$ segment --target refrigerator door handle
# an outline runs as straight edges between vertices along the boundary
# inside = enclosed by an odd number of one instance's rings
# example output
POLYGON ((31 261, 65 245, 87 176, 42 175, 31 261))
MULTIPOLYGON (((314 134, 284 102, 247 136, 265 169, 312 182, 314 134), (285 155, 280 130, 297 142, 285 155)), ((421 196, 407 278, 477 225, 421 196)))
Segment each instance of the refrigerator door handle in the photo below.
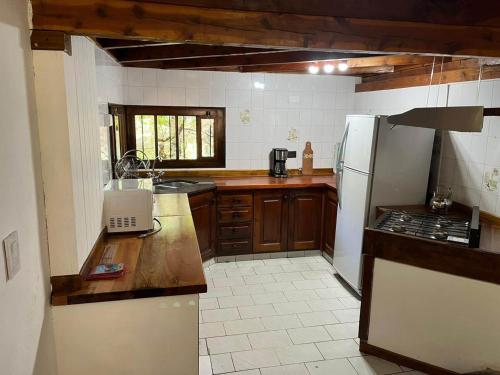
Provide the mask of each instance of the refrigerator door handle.
POLYGON ((341 196, 342 195, 341 191, 343 168, 344 164, 345 150, 345 146, 349 130, 349 123, 347 123, 346 129, 343 136, 341 144, 338 150, 336 170, 336 183, 337 187, 338 205, 340 209, 342 209, 341 196))

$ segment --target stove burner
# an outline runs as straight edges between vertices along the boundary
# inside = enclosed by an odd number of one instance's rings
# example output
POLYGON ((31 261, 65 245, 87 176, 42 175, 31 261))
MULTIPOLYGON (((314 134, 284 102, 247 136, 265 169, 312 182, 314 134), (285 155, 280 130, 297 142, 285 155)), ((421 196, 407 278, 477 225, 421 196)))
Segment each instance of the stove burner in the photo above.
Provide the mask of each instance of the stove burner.
POLYGON ((401 221, 406 222, 411 222, 413 219, 414 218, 410 215, 406 213, 402 213, 400 219, 401 221))
POLYGON ((437 229, 433 231, 432 234, 433 237, 439 240, 442 240, 447 239, 449 233, 443 230, 437 229))
POLYGON ((407 232, 406 231, 406 226, 404 225, 398 224, 396 223, 391 226, 392 231, 399 233, 407 232))
POLYGON ((438 219, 435 225, 438 228, 444 228, 449 227, 453 225, 453 222, 450 220, 443 218, 439 218, 441 219, 438 219))

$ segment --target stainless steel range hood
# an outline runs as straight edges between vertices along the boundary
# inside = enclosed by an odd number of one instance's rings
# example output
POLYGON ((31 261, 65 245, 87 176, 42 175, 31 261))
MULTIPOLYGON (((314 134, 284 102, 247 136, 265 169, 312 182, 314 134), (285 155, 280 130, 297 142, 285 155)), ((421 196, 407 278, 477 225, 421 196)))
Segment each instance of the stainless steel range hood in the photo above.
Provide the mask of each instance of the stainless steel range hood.
POLYGON ((390 124, 420 127, 465 132, 481 132, 483 125, 483 113, 484 107, 480 106, 462 106, 458 107, 437 107, 415 108, 401 114, 389 116, 387 119, 390 124))

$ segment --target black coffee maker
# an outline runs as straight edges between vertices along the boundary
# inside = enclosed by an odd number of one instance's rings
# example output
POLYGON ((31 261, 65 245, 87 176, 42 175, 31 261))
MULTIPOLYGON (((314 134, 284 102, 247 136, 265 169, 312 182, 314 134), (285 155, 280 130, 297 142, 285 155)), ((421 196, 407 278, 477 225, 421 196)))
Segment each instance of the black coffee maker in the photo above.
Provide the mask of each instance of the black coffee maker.
POLYGON ((286 161, 288 157, 288 150, 283 148, 273 148, 270 154, 270 175, 273 177, 288 177, 286 166, 286 161))

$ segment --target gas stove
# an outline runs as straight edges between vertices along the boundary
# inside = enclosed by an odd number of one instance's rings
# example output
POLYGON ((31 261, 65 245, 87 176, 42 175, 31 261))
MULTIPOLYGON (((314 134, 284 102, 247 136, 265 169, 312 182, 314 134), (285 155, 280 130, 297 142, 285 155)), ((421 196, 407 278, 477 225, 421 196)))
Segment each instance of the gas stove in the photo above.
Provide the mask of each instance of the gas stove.
POLYGON ((470 219, 432 213, 413 212, 393 210, 385 212, 375 223, 374 228, 382 230, 402 234, 440 241, 451 242, 471 247, 479 247, 479 241, 480 230, 479 219, 479 208, 474 206, 472 216, 470 219))

